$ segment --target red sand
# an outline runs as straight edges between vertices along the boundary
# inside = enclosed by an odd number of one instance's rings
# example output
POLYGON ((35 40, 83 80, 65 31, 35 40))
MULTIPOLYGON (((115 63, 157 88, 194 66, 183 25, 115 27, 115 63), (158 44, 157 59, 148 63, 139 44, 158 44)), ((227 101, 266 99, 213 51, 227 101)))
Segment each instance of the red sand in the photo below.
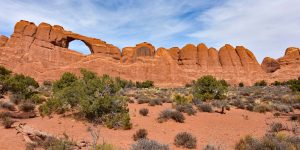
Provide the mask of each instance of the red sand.
MULTIPOLYGON (((119 148, 125 149, 129 149, 134 142, 132 136, 137 129, 144 128, 148 130, 148 139, 153 139, 160 142, 160 143, 169 144, 170 149, 180 149, 173 145, 173 141, 176 134, 183 131, 189 132, 198 138, 197 149, 202 149, 207 144, 212 144, 220 146, 223 149, 233 149, 235 144, 238 140, 246 135, 253 135, 259 137, 264 135, 268 127, 266 123, 270 123, 274 121, 286 122, 287 118, 274 118, 272 113, 261 114, 237 109, 231 109, 231 111, 227 111, 225 115, 217 113, 209 113, 199 112, 194 116, 186 116, 185 123, 177 123, 171 120, 163 123, 158 123, 156 119, 161 111, 167 108, 171 108, 171 104, 165 104, 162 106, 151 107, 146 104, 129 104, 131 119, 132 117, 133 128, 130 130, 115 130, 106 128, 102 126, 97 126, 100 130, 100 137, 98 141, 100 143, 104 142, 112 144, 119 148), (139 114, 139 108, 149 108, 149 115, 145 117, 139 114)), ((43 118, 39 117, 31 119, 21 120, 18 122, 24 122, 32 127, 52 134, 59 135, 66 133, 71 138, 77 141, 80 140, 86 140, 91 141, 91 137, 87 129, 90 124, 75 120, 71 118, 61 117, 56 115, 51 119, 47 117, 43 118)), ((21 135, 16 135, 16 131, 13 129, 4 129, 1 126, 0 131, 0 150, 13 149, 25 149, 25 144, 21 135)))

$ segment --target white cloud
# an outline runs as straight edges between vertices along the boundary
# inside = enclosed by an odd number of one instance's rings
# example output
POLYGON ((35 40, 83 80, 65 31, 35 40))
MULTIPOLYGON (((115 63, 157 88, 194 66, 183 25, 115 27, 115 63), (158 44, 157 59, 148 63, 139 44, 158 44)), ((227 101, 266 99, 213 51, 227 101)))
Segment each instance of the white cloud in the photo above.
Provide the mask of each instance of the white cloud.
POLYGON ((270 56, 276 58, 281 57, 284 53, 284 51, 287 47, 292 46, 300 47, 300 8, 299 10, 300 0, 274 0, 270 1, 264 0, 228 0, 225 4, 217 6, 198 16, 198 21, 204 24, 205 28, 195 33, 191 34, 191 36, 201 39, 208 43, 211 46, 220 47, 226 43, 229 43, 235 45, 244 45, 254 52, 260 62, 266 56, 270 56))

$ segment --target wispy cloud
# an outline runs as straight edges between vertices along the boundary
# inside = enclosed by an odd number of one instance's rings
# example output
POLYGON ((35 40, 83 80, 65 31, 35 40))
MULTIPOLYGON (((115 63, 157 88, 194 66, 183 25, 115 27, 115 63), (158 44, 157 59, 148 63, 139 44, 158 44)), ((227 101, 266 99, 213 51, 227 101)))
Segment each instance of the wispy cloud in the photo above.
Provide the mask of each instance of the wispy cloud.
MULTIPOLYGON (((284 49, 289 46, 296 46, 300 47, 300 36, 298 28, 300 25, 300 11, 297 7, 300 3, 298 0, 274 0, 270 1, 258 0, 200 0, 171 0, 167 1, 163 0, 88 0, 81 1, 75 0, 47 0, 43 1, 29 0, 24 1, 18 0, 0 0, 2 5, 0 11, 0 34, 11 34, 15 22, 22 19, 32 21, 36 23, 45 22, 62 25, 67 29, 85 35, 99 38, 120 47, 132 46, 140 42, 147 41, 152 43, 157 47, 168 47, 177 46, 181 47, 187 43, 192 43, 197 44, 203 42, 209 46, 220 47, 226 43, 230 43, 234 45, 244 45, 255 52, 260 61, 266 55, 274 57, 278 57, 282 55, 284 49)), ((75 43, 75 47, 79 45, 75 43)))

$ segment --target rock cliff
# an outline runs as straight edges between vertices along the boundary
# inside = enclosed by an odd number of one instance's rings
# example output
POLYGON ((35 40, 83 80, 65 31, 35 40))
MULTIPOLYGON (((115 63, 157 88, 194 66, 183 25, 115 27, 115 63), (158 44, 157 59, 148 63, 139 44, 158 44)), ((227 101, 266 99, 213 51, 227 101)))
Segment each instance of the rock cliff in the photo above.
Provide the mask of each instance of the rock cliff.
POLYGON ((224 46, 218 51, 214 48, 209 48, 203 43, 198 45, 188 44, 182 48, 175 47, 170 49, 162 48, 155 49, 155 47, 149 43, 144 42, 131 47, 126 47, 121 50, 113 45, 101 40, 81 35, 70 31, 66 31, 63 27, 56 25, 53 26, 46 23, 42 23, 37 26, 33 23, 22 20, 15 25, 14 31, 10 38, 4 36, 0 36, 0 64, 9 68, 18 73, 22 73, 34 77, 41 82, 45 80, 54 80, 59 78, 61 74, 67 71, 78 73, 80 68, 87 68, 100 74, 108 74, 112 76, 119 76, 126 79, 136 81, 153 80, 157 86, 164 87, 173 87, 182 86, 204 75, 212 75, 220 79, 224 79, 233 84, 237 84, 242 82, 248 86, 259 80, 266 80, 270 82, 277 80, 285 80, 298 77, 300 74, 300 52, 298 48, 287 48, 285 56, 276 60, 271 58, 265 58, 261 66, 251 51, 242 46, 234 47, 228 44, 224 46), (85 43, 92 53, 89 55, 84 55, 78 52, 68 49, 69 43, 75 40, 79 40, 85 43))

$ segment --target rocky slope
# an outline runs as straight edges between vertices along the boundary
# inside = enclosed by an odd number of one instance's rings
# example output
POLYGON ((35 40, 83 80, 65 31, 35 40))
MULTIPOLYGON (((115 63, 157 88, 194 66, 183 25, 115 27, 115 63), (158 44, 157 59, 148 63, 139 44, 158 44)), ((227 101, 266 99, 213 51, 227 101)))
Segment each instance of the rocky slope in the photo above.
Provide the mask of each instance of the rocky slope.
POLYGON ((227 44, 218 51, 214 48, 209 48, 204 44, 194 45, 188 44, 182 48, 175 47, 169 49, 161 48, 155 49, 155 47, 149 43, 141 43, 131 47, 126 47, 121 50, 113 45, 97 39, 88 37, 64 30, 63 27, 56 25, 52 26, 46 23, 42 23, 37 26, 33 23, 26 21, 20 21, 15 26, 14 32, 10 38, 3 36, 0 37, 0 64, 5 66, 11 69, 15 72, 21 73, 35 77, 39 81, 58 79, 62 73, 69 71, 77 73, 80 68, 87 68, 100 74, 108 74, 112 76, 118 76, 136 81, 153 80, 157 86, 164 87, 171 87, 182 86, 191 81, 205 75, 210 74, 220 79, 224 79, 233 84, 237 84, 242 81, 247 85, 253 84, 255 81, 262 80, 272 81, 277 80, 285 80, 298 77, 300 74, 300 52, 298 48, 288 48, 284 57, 278 59, 266 58, 260 66, 252 52, 243 46, 234 47, 227 44), (69 43, 74 40, 80 40, 85 43, 90 50, 92 54, 88 55, 84 55, 75 51, 68 49, 69 43))

